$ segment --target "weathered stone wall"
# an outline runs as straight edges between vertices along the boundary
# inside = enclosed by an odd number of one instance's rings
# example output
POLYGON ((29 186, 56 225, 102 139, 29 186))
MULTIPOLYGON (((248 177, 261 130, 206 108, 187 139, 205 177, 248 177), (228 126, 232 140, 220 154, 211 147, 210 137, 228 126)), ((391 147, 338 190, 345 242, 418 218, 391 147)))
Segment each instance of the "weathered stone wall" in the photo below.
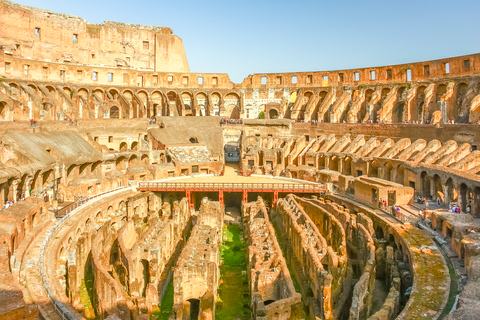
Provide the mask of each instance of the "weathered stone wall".
MULTIPOLYGON (((3 47, 4 53, 11 57, 15 57, 40 60, 61 63, 87 65, 104 65, 119 68, 149 69, 156 71, 181 72, 189 72, 188 64, 181 39, 173 35, 171 28, 129 24, 107 21, 100 25, 91 24, 78 17, 20 5, 7 1, 0 1, 0 13, 4 18, 0 26, 3 36, 3 47)), ((39 69, 38 78, 45 76, 39 69)))
POLYGON ((220 262, 219 249, 222 239, 222 232, 224 216, 224 207, 218 202, 208 201, 208 198, 203 198, 199 214, 197 218, 197 224, 193 227, 190 238, 180 254, 174 273, 174 314, 177 319, 190 319, 191 312, 198 312, 199 319, 215 319, 215 303, 217 295, 218 283, 220 276, 218 267, 220 262))
POLYGON ((249 277, 251 289, 253 319, 304 319, 303 306, 300 294, 296 292, 286 263, 276 237, 274 228, 270 222, 265 204, 260 197, 256 202, 248 203, 243 205, 242 210, 243 221, 246 226, 249 247, 249 263, 250 275, 249 277))

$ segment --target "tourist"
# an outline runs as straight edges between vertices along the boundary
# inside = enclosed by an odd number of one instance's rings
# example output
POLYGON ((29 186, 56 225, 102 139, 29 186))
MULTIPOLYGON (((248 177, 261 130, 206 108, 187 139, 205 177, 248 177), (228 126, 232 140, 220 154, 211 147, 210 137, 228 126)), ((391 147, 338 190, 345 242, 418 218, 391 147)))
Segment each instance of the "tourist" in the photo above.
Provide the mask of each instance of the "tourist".
POLYGON ((437 206, 440 206, 440 199, 437 195, 437 206))

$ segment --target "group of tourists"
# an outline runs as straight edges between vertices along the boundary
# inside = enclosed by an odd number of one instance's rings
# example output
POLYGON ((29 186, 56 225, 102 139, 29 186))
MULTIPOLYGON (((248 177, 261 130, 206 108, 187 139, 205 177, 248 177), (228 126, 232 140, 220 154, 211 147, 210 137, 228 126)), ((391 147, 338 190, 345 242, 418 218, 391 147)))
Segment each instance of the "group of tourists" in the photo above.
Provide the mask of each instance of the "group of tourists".
POLYGON ((12 200, 10 200, 6 202, 3 206, 2 210, 4 210, 8 208, 14 204, 12 200))
POLYGON ((156 124, 156 120, 155 116, 151 116, 149 119, 149 125, 154 125, 156 124))
POLYGON ((222 118, 221 120, 221 124, 243 124, 243 119, 234 119, 222 118))
POLYGON ((401 214, 400 207, 399 207, 394 204, 392 206, 388 206, 388 204, 386 200, 380 199, 379 201, 381 209, 386 211, 392 215, 398 217, 396 218, 401 219, 401 214))

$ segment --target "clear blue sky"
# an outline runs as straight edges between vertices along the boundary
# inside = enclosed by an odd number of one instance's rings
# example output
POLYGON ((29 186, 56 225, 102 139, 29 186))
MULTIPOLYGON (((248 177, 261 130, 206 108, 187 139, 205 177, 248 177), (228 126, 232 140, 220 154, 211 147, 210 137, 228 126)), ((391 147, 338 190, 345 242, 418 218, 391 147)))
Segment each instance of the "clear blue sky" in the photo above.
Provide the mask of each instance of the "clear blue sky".
POLYGON ((272 1, 246 1, 140 0, 134 1, 110 0, 19 0, 15 2, 35 7, 78 16, 92 23, 101 23, 106 20, 171 27, 174 33, 183 40, 191 72, 209 72, 228 73, 232 81, 239 83, 247 76, 254 73, 332 70, 395 64, 442 58, 480 52, 480 0, 464 0, 446 1, 442 0, 392 1, 388 0, 272 1))

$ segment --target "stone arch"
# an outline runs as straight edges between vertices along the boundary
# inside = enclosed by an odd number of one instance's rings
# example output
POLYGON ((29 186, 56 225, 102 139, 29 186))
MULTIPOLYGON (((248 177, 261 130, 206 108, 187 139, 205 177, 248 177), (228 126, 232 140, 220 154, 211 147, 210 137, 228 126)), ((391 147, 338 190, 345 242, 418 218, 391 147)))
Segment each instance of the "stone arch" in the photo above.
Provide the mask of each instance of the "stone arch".
POLYGON ((372 161, 369 167, 369 169, 368 176, 373 177, 378 177, 378 173, 379 163, 377 160, 373 160, 375 161, 372 161))
POLYGON ((364 96, 365 96, 364 101, 361 105, 360 109, 357 114, 357 122, 359 122, 360 123, 368 120, 366 116, 367 116, 369 110, 368 109, 369 104, 372 99, 374 92, 374 90, 370 88, 366 90, 364 96))
POLYGON ((444 201, 447 205, 452 201, 458 200, 457 199, 455 188, 453 183, 453 179, 451 177, 449 178, 448 178, 445 184, 445 193, 444 195, 445 199, 444 201))
POLYGON ((384 178, 385 180, 392 181, 392 177, 393 165, 391 162, 387 162, 385 165, 385 169, 384 178))
POLYGON ((403 101, 399 101, 395 106, 392 111, 392 123, 404 123, 406 118, 405 115, 405 110, 406 112, 405 106, 405 102, 403 101))
POLYGON ((150 164, 149 163, 149 156, 147 154, 143 154, 141 157, 141 164, 146 165, 150 164))
POLYGON ((222 102, 221 94, 218 92, 212 92, 210 95, 211 106, 210 115, 214 116, 218 116, 220 113, 222 102))
POLYGON ((128 150, 128 146, 126 142, 124 141, 120 143, 119 148, 118 150, 122 152, 126 152, 128 150))
POLYGON ((400 184, 404 185, 404 168, 402 164, 401 164, 396 167, 396 177, 395 182, 400 184))
POLYGON ((437 197, 440 197, 441 200, 444 201, 444 195, 442 186, 442 182, 440 176, 437 174, 436 173, 433 177, 433 182, 434 194, 432 195, 435 200, 436 200, 437 197))
POLYGON ((339 163, 340 159, 336 156, 332 156, 330 160, 330 164, 329 169, 333 171, 338 171, 339 169, 339 163))
MULTIPOLYGON (((110 99, 114 100, 114 102, 115 100, 116 102, 119 97, 119 91, 115 88, 112 88, 108 89, 108 94, 110 95, 110 99)), ((125 93, 124 94, 125 96, 125 93)))
POLYGON ((88 174, 85 172, 85 168, 86 170, 90 164, 91 166, 91 163, 85 163, 79 166, 79 175, 87 176, 86 175, 88 174))
POLYGON ((150 110, 148 110, 148 103, 149 101, 147 92, 143 90, 141 90, 137 92, 137 96, 140 101, 139 100, 138 111, 138 118, 143 118, 151 116, 150 114, 150 110))
POLYGON ((109 118, 117 119, 121 118, 121 115, 120 110, 117 105, 116 107, 115 105, 111 107, 109 111, 109 118))
POLYGON ((131 166, 135 166, 137 163, 137 157, 136 155, 132 155, 129 159, 128 161, 128 165, 131 166))
POLYGON ((91 167, 91 172, 92 174, 97 173, 97 169, 101 169, 101 166, 100 166, 102 163, 102 161, 98 161, 94 163, 93 163, 91 167))
POLYGON ((92 92, 92 96, 95 97, 93 98, 100 102, 105 102, 105 91, 103 89, 99 88, 95 88, 92 92))
POLYGON ((352 175, 352 159, 351 157, 347 157, 345 158, 344 169, 344 174, 347 175, 352 175))
POLYGON ((0 101, 0 120, 5 120, 6 116, 7 106, 7 102, 5 101, 0 101))
POLYGON ((197 108, 196 112, 195 112, 197 116, 203 116, 207 115, 207 105, 208 101, 207 94, 204 92, 200 92, 195 95, 196 102, 197 108))
POLYGON ((453 116, 456 122, 468 122, 468 111, 469 106, 466 105, 466 97, 468 89, 468 84, 461 82, 463 83, 459 83, 456 87, 456 98, 453 112, 453 116))
POLYGON ((416 90, 416 98, 412 104, 411 103, 411 107, 410 114, 411 120, 423 120, 424 110, 425 93, 426 87, 426 86, 421 85, 423 86, 419 86, 416 90))
POLYGON ((125 157, 122 156, 122 157, 117 158, 115 163, 116 165, 116 170, 125 170, 126 168, 125 157))
POLYGON ((429 197, 431 196, 430 191, 430 178, 427 173, 426 171, 423 171, 420 176, 421 182, 421 191, 424 197, 429 197))
POLYGON ((137 151, 138 143, 137 141, 133 141, 131 145, 131 146, 130 150, 135 151, 137 151))
POLYGON ((277 119, 279 116, 279 111, 275 108, 271 108, 269 111, 269 119, 277 119))

